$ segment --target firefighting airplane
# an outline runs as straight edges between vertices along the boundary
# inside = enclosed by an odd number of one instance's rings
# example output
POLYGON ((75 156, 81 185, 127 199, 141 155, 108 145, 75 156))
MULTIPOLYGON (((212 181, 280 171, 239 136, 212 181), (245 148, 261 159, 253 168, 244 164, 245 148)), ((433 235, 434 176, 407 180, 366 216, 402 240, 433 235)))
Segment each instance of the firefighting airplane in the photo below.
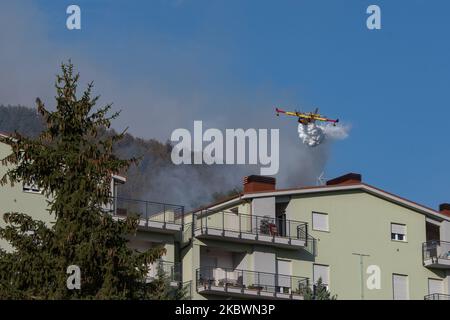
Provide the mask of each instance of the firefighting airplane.
POLYGON ((298 122, 304 125, 307 125, 316 121, 329 122, 333 123, 334 127, 339 121, 339 119, 329 119, 322 115, 318 113, 318 108, 313 112, 309 112, 305 113, 294 111, 296 112, 289 111, 285 111, 278 108, 276 108, 276 114, 278 117, 280 113, 291 116, 295 116, 298 117, 298 122))

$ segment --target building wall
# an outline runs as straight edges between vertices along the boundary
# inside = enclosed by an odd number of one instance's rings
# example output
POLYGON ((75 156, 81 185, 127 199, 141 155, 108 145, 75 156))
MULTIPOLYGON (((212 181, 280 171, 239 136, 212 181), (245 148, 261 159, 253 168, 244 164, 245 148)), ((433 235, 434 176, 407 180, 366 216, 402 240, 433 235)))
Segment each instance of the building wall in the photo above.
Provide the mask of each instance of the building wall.
POLYGON ((310 234, 317 239, 317 255, 313 261, 306 261, 297 258, 297 254, 279 252, 281 257, 293 259, 293 270, 302 270, 303 275, 312 279, 313 263, 321 264, 330 266, 330 289, 333 294, 337 294, 339 299, 361 299, 361 275, 360 258, 352 253, 358 253, 371 255, 364 258, 364 281, 367 280, 366 268, 370 265, 380 266, 381 272, 381 290, 368 290, 364 283, 364 299, 393 299, 392 273, 408 275, 409 283, 410 299, 423 299, 428 293, 428 278, 444 279, 445 271, 435 271, 429 270, 423 266, 422 257, 422 244, 425 240, 425 216, 419 213, 384 200, 364 192, 348 192, 331 194, 301 196, 297 196, 290 201, 286 211, 287 219, 306 221, 309 225, 310 234), (329 232, 312 230, 312 211, 327 213, 329 221, 329 232), (391 241, 391 222, 405 224, 407 228, 407 242, 391 241))
MULTIPOLYGON (((22 183, 16 183, 13 187, 9 183, 3 186, 0 186, 0 226, 4 228, 5 224, 3 217, 4 213, 11 212, 16 212, 28 214, 37 220, 45 222, 50 222, 52 219, 47 209, 47 204, 44 196, 38 193, 24 192, 22 183)), ((3 143, 0 143, 0 159, 3 159, 11 153, 11 147, 3 143)), ((11 246, 4 240, 0 238, 0 247, 6 250, 12 250, 11 246)), ((4 176, 9 168, 0 164, 0 178, 4 176)))
MULTIPOLYGON (((4 227, 5 225, 3 218, 4 213, 11 212, 18 212, 27 214, 33 217, 33 219, 40 220, 49 223, 55 220, 47 210, 47 204, 45 196, 38 193, 24 192, 22 183, 18 183, 13 186, 8 185, 0 186, 0 226, 4 227)), ((158 243, 162 243, 167 252, 162 259, 170 262, 175 262, 175 236, 153 232, 151 233, 141 230, 135 236, 131 237, 131 246, 135 245, 134 241, 142 243, 141 241, 158 243)), ((0 143, 0 160, 11 154, 11 148, 4 143, 0 143)), ((0 238, 0 247, 6 250, 12 250, 12 247, 4 240, 0 238)), ((0 178, 4 175, 10 167, 0 165, 0 178)))
MULTIPOLYGON (((223 246, 232 251, 239 250, 247 246, 249 266, 249 270, 269 272, 276 272, 276 259, 285 259, 291 262, 293 276, 301 276, 313 279, 313 264, 326 265, 330 266, 330 277, 329 286, 332 294, 337 294, 338 299, 361 299, 361 270, 363 274, 363 299, 393 299, 392 274, 408 275, 410 299, 423 299, 428 293, 428 278, 444 280, 444 287, 448 288, 449 282, 445 270, 428 269, 423 266, 422 255, 422 243, 426 241, 425 225, 426 217, 422 214, 362 191, 346 191, 348 192, 293 196, 286 209, 286 219, 307 222, 310 235, 317 239, 317 257, 305 250, 292 250, 273 248, 269 246, 246 245, 225 241, 202 241, 194 239, 193 245, 188 251, 184 268, 190 275, 190 279, 195 280, 195 275, 187 269, 196 270, 199 266, 199 251, 197 247, 201 245, 212 246, 223 246), (312 212, 328 213, 329 231, 317 231, 312 228, 312 212), (366 283, 371 274, 367 274, 367 268, 372 265, 380 268, 381 288, 369 290, 366 283), (405 224, 407 228, 407 242, 391 241, 391 223, 405 224), (362 270, 359 257, 353 253, 369 255, 363 258, 362 270)), ((258 215, 259 207, 267 208, 265 199, 252 206, 245 203, 238 206, 241 213, 258 215)), ((210 221, 220 220, 220 213, 215 213, 210 217, 210 221)), ((204 299, 205 297, 195 293, 194 298, 204 299)), ((266 209, 263 215, 267 215, 266 209)), ((441 227, 441 231, 446 227, 441 227)))
MULTIPOLYGON (((202 295, 197 293, 196 288, 196 279, 197 271, 201 265, 201 261, 202 247, 211 249, 211 255, 214 255, 214 249, 219 249, 215 251, 225 251, 245 254, 242 260, 236 269, 247 270, 254 270, 254 253, 252 245, 233 242, 210 240, 202 240, 194 238, 190 246, 183 250, 182 256, 183 278, 183 282, 192 281, 193 289, 193 294, 192 298, 195 300, 199 300, 223 298, 226 298, 215 295, 202 295)), ((220 257, 217 262, 220 263, 220 257)))
MULTIPOLYGON (((305 250, 293 250, 274 248, 269 246, 235 243, 224 240, 219 241, 192 239, 190 234, 186 234, 182 237, 181 250, 177 252, 177 236, 153 232, 141 231, 131 238, 131 245, 139 246, 146 243, 161 243, 167 251, 164 260, 176 263, 179 255, 182 262, 183 282, 193 281, 193 299, 218 298, 197 294, 195 289, 196 271, 200 266, 201 247, 218 248, 230 251, 243 253, 244 257, 239 265, 239 269, 268 272, 276 272, 276 258, 291 261, 292 275, 313 278, 313 264, 330 265, 330 280, 329 284, 331 292, 338 295, 338 299, 361 299, 361 271, 360 258, 353 253, 370 255, 363 260, 364 299, 393 299, 392 274, 408 275, 410 299, 421 299, 428 294, 428 278, 444 279, 444 286, 450 294, 450 270, 431 270, 424 267, 422 260, 422 243, 426 241, 425 225, 426 217, 422 214, 361 191, 341 192, 292 196, 286 210, 286 219, 308 222, 310 235, 317 239, 317 253, 315 257, 305 250), (381 273, 381 289, 369 290, 365 283, 369 276, 365 271, 369 265, 379 266, 381 273), (312 230, 312 212, 328 213, 329 232, 312 230), (390 230, 391 223, 398 223, 407 225, 407 242, 391 241, 390 230)), ((0 187, 0 213, 2 217, 5 212, 22 212, 32 215, 34 219, 49 222, 53 219, 49 214, 44 196, 40 194, 23 192, 22 183, 13 186, 7 185, 0 187)), ((233 206, 242 214, 265 215, 275 215, 275 198, 269 197, 233 206)), ((231 216, 224 220, 218 213, 211 215, 208 221, 220 225, 224 223, 228 227, 235 223, 236 219, 231 216)), ((450 241, 450 222, 442 222, 441 227, 441 240, 450 241)), ((10 147, 0 142, 0 159, 6 157, 10 152, 10 147)), ((192 222, 192 215, 186 215, 185 220, 185 230, 192 222)), ((6 173, 7 168, 0 165, 0 177, 6 173)), ((0 239, 0 246, 9 250, 9 245, 0 239)), ((0 225, 5 225, 1 218, 0 225)), ((230 206, 227 210, 234 208, 230 206)))
POLYGON ((175 243, 173 235, 153 232, 149 232, 141 230, 135 235, 129 237, 130 242, 129 243, 130 247, 142 251, 156 246, 160 246, 164 248, 167 252, 160 258, 163 260, 169 262, 177 262, 175 258, 175 243))

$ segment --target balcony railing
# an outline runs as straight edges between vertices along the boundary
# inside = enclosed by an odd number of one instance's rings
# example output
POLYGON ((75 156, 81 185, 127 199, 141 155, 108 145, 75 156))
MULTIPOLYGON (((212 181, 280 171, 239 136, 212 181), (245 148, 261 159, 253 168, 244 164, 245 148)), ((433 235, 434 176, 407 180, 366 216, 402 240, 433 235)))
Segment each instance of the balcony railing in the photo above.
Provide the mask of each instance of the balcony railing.
POLYGON ((213 235, 244 240, 266 240, 274 244, 306 246, 308 241, 313 239, 308 234, 308 224, 304 222, 266 216, 261 216, 241 214, 225 211, 215 212, 204 211, 194 215, 194 231, 196 236, 203 235, 213 235))
POLYGON ((433 293, 435 294, 430 294, 424 297, 425 300, 450 300, 450 295, 445 294, 433 293))
POLYGON ((284 299, 303 299, 304 293, 309 284, 309 278, 294 276, 263 272, 213 267, 200 267, 196 272, 197 291, 201 293, 224 294, 229 294, 237 296, 260 297, 284 299))
POLYGON ((435 240, 434 240, 423 243, 423 257, 424 265, 426 266, 438 268, 450 268, 450 242, 435 240))
POLYGON ((165 228, 170 224, 174 230, 181 230, 184 222, 184 207, 179 205, 140 200, 126 199, 117 197, 112 199, 111 211, 114 216, 121 217, 126 217, 132 215, 137 215, 140 219, 140 225, 146 227, 165 228))
POLYGON ((181 276, 181 268, 179 263, 170 262, 161 260, 158 260, 151 265, 149 272, 146 279, 150 282, 159 278, 162 274, 171 284, 176 285, 181 282, 182 277, 181 276))
POLYGON ((185 300, 191 300, 192 298, 192 281, 187 281, 182 283, 181 288, 183 297, 180 299, 185 300))

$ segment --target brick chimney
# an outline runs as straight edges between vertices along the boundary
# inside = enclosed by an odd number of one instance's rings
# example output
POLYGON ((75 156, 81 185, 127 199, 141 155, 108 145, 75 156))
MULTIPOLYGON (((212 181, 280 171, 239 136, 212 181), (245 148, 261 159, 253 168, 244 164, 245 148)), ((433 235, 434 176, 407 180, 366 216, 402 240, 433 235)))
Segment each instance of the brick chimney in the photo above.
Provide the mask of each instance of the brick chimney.
POLYGON ((440 204, 439 209, 440 213, 450 217, 450 203, 442 203, 444 204, 440 204))
POLYGON ((273 191, 275 190, 276 180, 275 178, 264 176, 255 175, 252 175, 244 177, 243 185, 244 189, 244 193, 248 193, 262 191, 273 191))
POLYGON ((330 185, 344 185, 357 184, 361 183, 362 179, 362 178, 361 174, 353 173, 349 173, 344 175, 343 175, 333 179, 326 181, 326 185, 332 186, 330 185))

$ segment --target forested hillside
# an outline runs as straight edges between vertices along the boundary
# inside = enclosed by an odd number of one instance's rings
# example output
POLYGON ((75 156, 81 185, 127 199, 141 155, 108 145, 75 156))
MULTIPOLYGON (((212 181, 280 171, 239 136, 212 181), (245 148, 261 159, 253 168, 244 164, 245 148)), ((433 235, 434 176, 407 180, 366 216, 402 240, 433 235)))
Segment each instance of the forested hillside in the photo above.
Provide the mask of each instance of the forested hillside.
MULTIPOLYGON (((122 158, 141 157, 139 164, 130 168, 126 174, 127 178, 127 183, 121 187, 119 195, 126 198, 165 202, 184 205, 188 209, 196 207, 231 194, 240 187, 239 175, 230 176, 229 167, 219 166, 192 165, 188 166, 176 166, 172 163, 170 155, 172 148, 171 143, 165 143, 152 139, 143 139, 126 134, 123 140, 116 144, 115 153, 122 158)), ((16 131, 24 135, 35 136, 42 130, 43 123, 34 109, 21 106, 0 106, 0 131, 10 133, 16 131)))

